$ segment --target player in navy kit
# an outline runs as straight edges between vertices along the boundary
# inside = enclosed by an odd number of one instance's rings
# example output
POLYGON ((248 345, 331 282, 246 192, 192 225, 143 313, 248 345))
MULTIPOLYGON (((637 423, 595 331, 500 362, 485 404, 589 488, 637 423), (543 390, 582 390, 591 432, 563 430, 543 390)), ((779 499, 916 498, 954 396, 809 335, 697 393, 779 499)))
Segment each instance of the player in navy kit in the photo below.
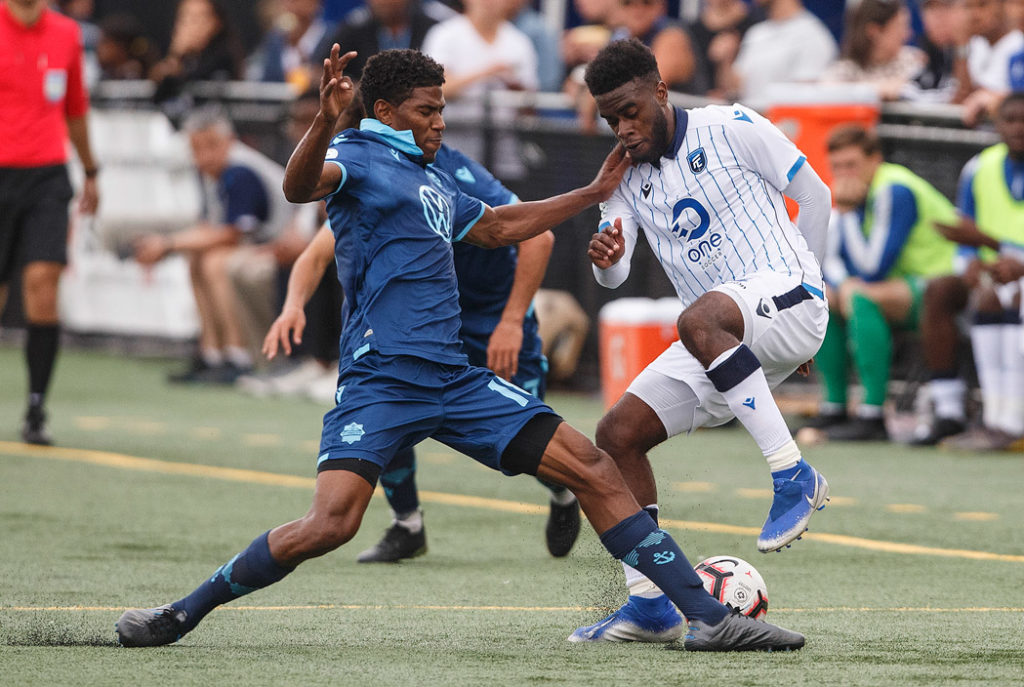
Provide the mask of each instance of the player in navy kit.
POLYGON ((336 122, 353 96, 353 86, 342 70, 355 53, 342 56, 336 44, 325 63, 321 86, 321 112, 289 160, 283 189, 290 202, 306 202, 325 197, 333 231, 353 262, 343 284, 352 308, 342 336, 338 404, 325 415, 312 508, 304 517, 264 533, 181 600, 156 608, 125 611, 115 627, 123 646, 154 646, 175 642, 217 606, 281 580, 301 562, 328 553, 354 537, 380 473, 397 450, 431 437, 505 474, 529 473, 570 488, 609 552, 645 574, 660 587, 688 618, 687 648, 693 650, 784 649, 803 647, 804 636, 731 612, 710 596, 674 540, 637 504, 610 457, 566 423, 544 403, 485 369, 468 366, 457 336, 460 324, 451 242, 464 239, 486 247, 515 243, 544 232, 610 195, 630 160, 618 146, 588 186, 541 201, 492 208, 461 193, 448 173, 430 166, 443 137, 443 67, 417 51, 388 50, 369 59, 359 89, 373 116, 334 137, 336 122))

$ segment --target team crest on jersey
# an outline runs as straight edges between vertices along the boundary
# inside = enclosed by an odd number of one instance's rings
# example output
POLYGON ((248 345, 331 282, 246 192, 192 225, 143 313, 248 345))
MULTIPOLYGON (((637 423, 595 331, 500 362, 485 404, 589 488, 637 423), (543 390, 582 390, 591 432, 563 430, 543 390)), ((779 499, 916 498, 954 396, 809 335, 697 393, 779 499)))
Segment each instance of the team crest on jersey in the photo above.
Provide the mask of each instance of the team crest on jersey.
POLYGON ((358 423, 353 422, 345 426, 343 430, 340 434, 342 441, 348 444, 352 444, 361 440, 365 433, 363 425, 358 423))
POLYGON ((419 189, 419 194, 425 218, 429 227, 444 240, 450 242, 452 237, 452 226, 451 209, 447 199, 439 192, 427 185, 422 185, 419 189))
POLYGON ((687 154, 687 161, 691 170, 694 174, 698 174, 704 171, 707 165, 707 157, 703 147, 701 147, 687 154))

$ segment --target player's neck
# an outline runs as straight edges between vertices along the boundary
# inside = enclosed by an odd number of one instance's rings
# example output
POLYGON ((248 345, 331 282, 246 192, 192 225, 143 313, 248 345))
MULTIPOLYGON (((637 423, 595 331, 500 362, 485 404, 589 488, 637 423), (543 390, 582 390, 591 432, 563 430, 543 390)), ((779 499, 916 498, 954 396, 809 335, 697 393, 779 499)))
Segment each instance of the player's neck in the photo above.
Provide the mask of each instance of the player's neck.
POLYGON ((465 15, 475 29, 486 42, 492 43, 496 40, 498 31, 504 21, 503 15, 481 5, 467 10, 465 15))
POLYGON ((30 27, 35 25, 39 21, 46 9, 46 3, 42 2, 37 2, 25 4, 16 0, 12 2, 6 2, 6 5, 13 18, 20 24, 26 27, 30 27))
POLYGON ((769 13, 769 19, 776 21, 784 21, 792 18, 800 13, 804 8, 801 0, 777 0, 771 7, 769 13))

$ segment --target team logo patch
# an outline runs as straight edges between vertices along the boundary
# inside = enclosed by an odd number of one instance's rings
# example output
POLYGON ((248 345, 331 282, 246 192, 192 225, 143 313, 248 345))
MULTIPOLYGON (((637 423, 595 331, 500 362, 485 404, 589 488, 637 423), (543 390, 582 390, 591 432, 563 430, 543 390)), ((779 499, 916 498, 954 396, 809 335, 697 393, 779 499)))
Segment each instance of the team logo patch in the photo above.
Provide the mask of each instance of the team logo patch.
POLYGON ((646 199, 650 196, 652 190, 652 186, 651 182, 645 182, 641 188, 641 192, 642 196, 646 199))
POLYGON ((454 175, 458 180, 471 185, 477 181, 471 171, 465 166, 464 166, 457 169, 454 175))
POLYGON ((707 157, 703 147, 701 147, 687 154, 687 161, 692 172, 696 174, 703 172, 706 168, 707 164, 707 157))
POLYGON ((395 160, 400 162, 401 161, 401 157, 398 151, 392 148, 388 150, 395 160))
POLYGON ((423 185, 419 187, 419 195, 423 208, 424 216, 429 227, 444 240, 450 242, 452 238, 452 225, 451 208, 446 197, 429 186, 423 185))
POLYGON ((769 307, 763 298, 761 298, 756 309, 756 314, 763 317, 767 318, 771 318, 771 312, 769 307))
POLYGON ((345 426, 343 431, 340 434, 342 441, 348 444, 359 442, 365 433, 362 424, 353 422, 345 426))
POLYGON ((329 148, 325 156, 325 160, 330 160, 338 158, 340 152, 335 148, 329 148))
POLYGON ((752 121, 747 113, 738 109, 734 111, 734 115, 733 119, 740 121, 745 121, 752 124, 752 121))
POLYGON ((676 203, 673 208, 671 231, 683 241, 688 241, 701 238, 708 230, 710 226, 710 215, 701 203, 692 198, 685 198, 676 203))
POLYGON ((67 82, 67 72, 62 69, 47 69, 44 75, 44 96, 49 103, 57 103, 63 100, 66 94, 67 82))

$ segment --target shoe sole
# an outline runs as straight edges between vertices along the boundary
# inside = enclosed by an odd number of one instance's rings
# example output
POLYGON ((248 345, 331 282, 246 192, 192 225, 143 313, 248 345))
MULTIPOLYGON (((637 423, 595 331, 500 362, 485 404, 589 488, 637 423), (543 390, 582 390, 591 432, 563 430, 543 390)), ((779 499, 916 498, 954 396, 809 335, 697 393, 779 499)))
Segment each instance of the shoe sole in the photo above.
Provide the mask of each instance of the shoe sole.
POLYGON ((410 554, 396 558, 386 558, 357 558, 357 563, 396 563, 421 556, 427 553, 427 547, 425 546, 418 549, 410 554))
POLYGON ((795 529, 796 533, 788 538, 782 538, 769 544, 762 544, 759 540, 757 547, 761 553, 780 552, 785 548, 790 548, 793 542, 802 539, 803 534, 808 531, 807 525, 814 513, 823 510, 830 500, 830 490, 826 479, 815 470, 816 483, 815 492, 811 502, 812 509, 808 513, 801 526, 799 524, 795 529))

